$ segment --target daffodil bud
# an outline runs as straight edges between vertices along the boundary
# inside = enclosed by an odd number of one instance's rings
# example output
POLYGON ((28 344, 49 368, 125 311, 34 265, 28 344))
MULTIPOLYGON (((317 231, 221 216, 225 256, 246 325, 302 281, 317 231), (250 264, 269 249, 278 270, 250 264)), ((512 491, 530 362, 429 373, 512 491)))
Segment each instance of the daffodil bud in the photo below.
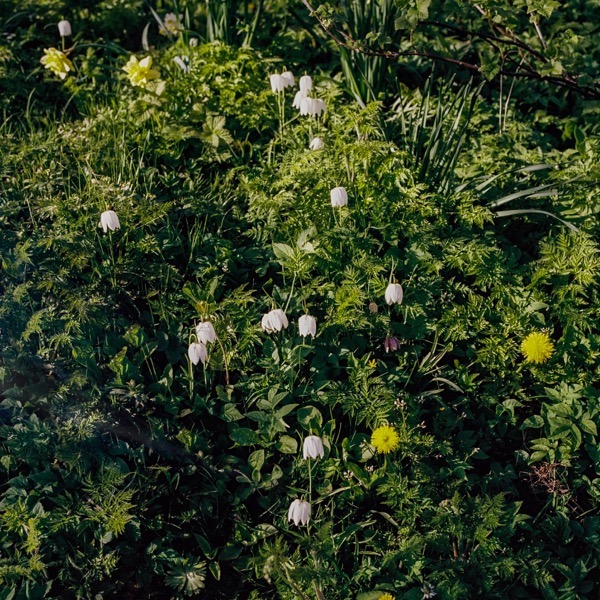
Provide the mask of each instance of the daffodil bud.
POLYGON ((109 210, 101 213, 101 219, 100 224, 102 227, 105 234, 109 230, 113 231, 120 228, 120 223, 117 214, 113 210, 109 210))

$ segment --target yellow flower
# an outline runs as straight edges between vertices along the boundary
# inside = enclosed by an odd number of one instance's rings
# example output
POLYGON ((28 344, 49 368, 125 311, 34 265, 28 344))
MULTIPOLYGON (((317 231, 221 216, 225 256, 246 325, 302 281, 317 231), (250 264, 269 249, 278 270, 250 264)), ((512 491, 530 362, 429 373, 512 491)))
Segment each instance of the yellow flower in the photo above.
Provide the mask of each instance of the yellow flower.
POLYGON ((553 353, 554 347, 549 337, 546 333, 538 332, 532 332, 522 341, 521 350, 527 362, 534 363, 542 363, 548 360, 553 353))
POLYGON ((375 448, 378 453, 388 453, 398 448, 399 444, 399 436, 394 427, 386 425, 379 427, 372 432, 371 443, 375 448))
POLYGON ((159 73, 157 70, 151 69, 152 63, 152 57, 148 56, 139 61, 136 56, 132 55, 127 63, 123 68, 127 75, 131 84, 137 86, 144 88, 148 87, 149 82, 159 77, 159 73))
POLYGON ((44 49, 44 55, 39 61, 44 65, 46 69, 50 69, 54 74, 58 75, 61 79, 65 79, 69 71, 73 71, 74 67, 72 63, 63 52, 55 48, 51 48, 47 49, 44 49))
POLYGON ((391 594, 387 593, 384 593, 378 597, 378 600, 394 600, 394 598, 391 594))

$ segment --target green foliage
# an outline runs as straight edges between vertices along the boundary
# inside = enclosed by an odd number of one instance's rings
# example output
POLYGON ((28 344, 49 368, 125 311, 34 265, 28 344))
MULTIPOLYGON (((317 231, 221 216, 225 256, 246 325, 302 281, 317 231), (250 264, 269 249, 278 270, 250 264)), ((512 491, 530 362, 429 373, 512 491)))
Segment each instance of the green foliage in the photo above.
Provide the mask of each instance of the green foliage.
MULTIPOLYGON (((595 181, 600 170, 592 106, 560 104, 572 98, 558 94, 540 104, 538 88, 472 83, 460 73, 428 72, 420 57, 399 68, 400 86, 388 84, 398 65, 359 50, 430 43, 439 51, 452 47, 462 61, 481 51, 453 32, 444 38, 427 34, 437 11, 473 27, 508 28, 535 44, 537 25, 547 41, 548 58, 586 71, 596 58, 582 64, 582 24, 560 33, 555 3, 483 1, 490 23, 467 2, 354 2, 318 7, 317 15, 333 29, 352 34, 341 57, 326 44, 300 3, 160 3, 151 10, 136 1, 104 2, 93 8, 68 2, 0 3, 9 17, 0 44, 0 76, 6 88, 0 162, 0 598, 379 598, 384 592, 396 598, 592 597, 599 591, 600 380, 598 201, 595 181), (295 91, 271 92, 268 75, 288 69, 313 75, 312 97, 325 100, 328 112, 318 117, 301 115, 291 105, 295 91), (54 26, 64 16, 73 19, 75 71, 63 82, 38 64, 43 48, 59 45, 54 26), (133 50, 160 72, 161 90, 132 87, 121 69, 133 50), (543 363, 527 362, 520 344, 532 331, 546 333, 553 350, 543 363), (159 37, 157 26, 169 11, 182 15, 183 30, 159 37), (396 434, 386 454, 371 434, 385 424, 396 434), (342 186, 348 194, 347 206, 331 206, 331 189, 342 186), (100 215, 112 209, 121 227, 103 231, 100 215), (402 284, 402 303, 385 298, 389 284, 402 284), (298 327, 304 314, 316 318, 315 336, 298 327), (285 312, 286 321, 264 317, 276 309, 285 312), (206 355, 193 351, 205 333, 206 355), (311 151, 309 144, 318 135, 325 147, 311 151), (209 321, 215 338, 196 325, 209 321), (270 50, 259 48, 275 29, 270 50), (571 41, 573 54, 556 47, 571 41), (137 53, 141 39, 151 49, 137 53)), ((490 75, 514 56, 492 52, 482 65, 490 75)), ((567 2, 568 15, 589 10, 567 2)))

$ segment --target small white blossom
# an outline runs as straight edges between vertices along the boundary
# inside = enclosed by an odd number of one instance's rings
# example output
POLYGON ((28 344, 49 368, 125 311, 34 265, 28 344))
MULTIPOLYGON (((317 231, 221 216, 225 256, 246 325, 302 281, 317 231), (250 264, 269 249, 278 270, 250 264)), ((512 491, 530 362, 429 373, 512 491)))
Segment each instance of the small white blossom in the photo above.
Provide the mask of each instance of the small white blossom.
POLYGON ((303 444, 303 459, 311 458, 315 459, 324 457, 324 450, 323 443, 320 437, 312 435, 305 438, 303 444))
POLYGON ((319 150, 323 148, 324 148, 325 144, 323 140, 318 137, 316 137, 311 141, 309 146, 310 150, 319 150))
POLYGON ((188 355, 191 361, 196 366, 200 361, 205 364, 208 356, 207 347, 205 343, 200 342, 198 343, 190 343, 188 350, 188 355))
POLYGON ((113 210, 104 211, 101 215, 101 221, 100 223, 105 234, 109 230, 113 231, 120 228, 120 223, 117 214, 113 210))
POLYGON ((298 91, 295 95, 292 105, 292 107, 297 109, 300 110, 302 100, 306 98, 306 94, 302 91, 298 91))
POLYGON ((311 91, 312 89, 312 79, 309 75, 305 75, 301 77, 299 81, 299 85, 300 91, 306 93, 311 91))
POLYGON ((72 35, 72 30, 70 22, 67 20, 61 20, 58 24, 58 28, 60 37, 67 37, 72 35))
POLYGON ((337 187, 332 189, 330 193, 331 197, 331 205, 334 207, 339 207, 346 206, 348 202, 348 197, 347 192, 344 187, 337 187))
POLYGON ((285 82, 280 74, 270 74, 270 80, 271 88, 273 93, 277 93, 282 92, 285 88, 285 82))
POLYGON ((292 502, 289 508, 288 515, 288 521, 293 521, 296 526, 300 524, 307 525, 310 519, 311 511, 311 505, 306 501, 297 499, 292 502))
POLYGON ((385 299, 388 305, 395 304, 401 304, 403 299, 403 290, 401 284, 388 284, 385 294, 385 299))
POLYGON ((209 343, 214 343, 216 339, 216 334, 213 326, 210 321, 206 321, 201 323, 196 326, 196 333, 198 341, 204 344, 209 343))
POLYGON ((285 328, 288 328, 289 324, 288 320, 282 309, 274 309, 263 316, 261 323, 262 329, 268 333, 272 333, 275 331, 280 331, 285 328))
POLYGON ((302 315, 298 321, 299 334, 304 337, 310 335, 314 337, 316 334, 316 320, 313 316, 307 315, 302 315))
POLYGON ((293 87, 295 84, 295 80, 293 75, 290 71, 286 71, 281 74, 281 77, 284 81, 284 87, 293 87))

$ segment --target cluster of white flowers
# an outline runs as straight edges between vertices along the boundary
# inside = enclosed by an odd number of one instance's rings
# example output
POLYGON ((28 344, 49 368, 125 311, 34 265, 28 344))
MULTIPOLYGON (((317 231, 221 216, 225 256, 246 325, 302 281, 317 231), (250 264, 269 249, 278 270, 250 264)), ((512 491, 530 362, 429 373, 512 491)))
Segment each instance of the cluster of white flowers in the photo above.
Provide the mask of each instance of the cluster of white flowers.
MULTIPOLYGON (((313 86, 312 77, 305 75, 299 79, 299 90, 296 94, 291 107, 298 109, 302 116, 320 116, 326 113, 327 109, 324 100, 310 96, 313 86)), ((274 74, 270 75, 271 88, 274 93, 279 93, 284 91, 288 87, 293 87, 296 83, 293 75, 289 70, 281 74, 274 74)))
MULTIPOLYGON (((296 499, 291 504, 288 511, 288 521, 293 521, 296 526, 300 524, 307 525, 310 519, 311 513, 311 506, 309 502, 300 499, 296 499)), ((324 458, 324 448, 323 441, 319 436, 313 435, 309 435, 304 439, 303 446, 303 458, 306 460, 310 458, 315 459, 324 458)))
POLYGON ((204 366, 208 358, 208 353, 207 344, 216 342, 216 334, 214 327, 210 321, 205 321, 200 323, 196 327, 196 334, 197 342, 190 343, 188 349, 188 355, 192 364, 197 365, 200 361, 204 366))
POLYGON ((279 93, 284 91, 288 87, 293 87, 295 84, 295 80, 293 75, 290 71, 286 71, 281 74, 272 74, 270 77, 270 82, 273 93, 279 93))
MULTIPOLYGON (((263 315, 261 322, 262 329, 268 333, 278 332, 288 328, 289 322, 287 317, 282 309, 274 309, 263 315)), ((304 337, 310 335, 314 337, 316 334, 316 319, 312 316, 308 315, 304 315, 299 318, 298 324, 299 330, 299 334, 304 337)))

